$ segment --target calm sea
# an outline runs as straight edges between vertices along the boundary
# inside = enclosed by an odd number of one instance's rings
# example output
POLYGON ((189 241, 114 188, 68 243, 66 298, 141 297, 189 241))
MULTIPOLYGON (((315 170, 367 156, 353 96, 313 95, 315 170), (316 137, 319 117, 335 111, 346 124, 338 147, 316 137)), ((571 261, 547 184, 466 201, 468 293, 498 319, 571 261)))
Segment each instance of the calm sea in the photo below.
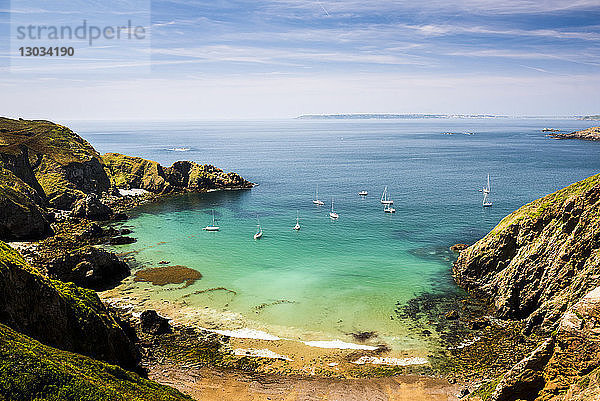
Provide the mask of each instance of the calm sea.
POLYGON ((421 337, 402 319, 394 318, 394 310, 424 294, 450 294, 458 291, 451 278, 452 255, 446 249, 456 242, 472 243, 486 234, 506 215, 526 203, 600 171, 600 143, 551 140, 540 131, 547 126, 569 131, 589 127, 591 123, 571 120, 512 119, 434 120, 313 121, 299 120, 143 123, 72 122, 68 123, 101 152, 118 152, 155 160, 165 165, 181 159, 213 164, 228 171, 235 171, 259 185, 252 190, 217 192, 174 197, 136 209, 126 224, 132 226, 137 243, 118 247, 119 252, 139 251, 136 256, 142 267, 158 266, 160 260, 191 267, 201 272, 204 277, 188 288, 175 285, 156 288, 147 283, 127 283, 122 290, 144 293, 150 300, 175 302, 184 298, 190 307, 214 310, 229 317, 223 321, 213 315, 204 325, 254 328, 287 338, 348 340, 346 333, 354 331, 375 331, 396 349, 422 346, 421 337), (385 214, 379 198, 386 185, 395 203, 396 214, 385 214), (481 189, 489 173, 491 177, 491 208, 483 208, 481 189), (221 232, 215 233, 201 231, 212 219, 213 210, 221 232), (253 240, 258 217, 265 234, 260 241, 253 240), (317 186, 325 206, 314 206, 311 201, 317 186), (332 198, 339 219, 333 222, 328 216, 332 198), (292 231, 298 212, 302 229, 298 232, 292 231), (471 132, 475 135, 440 135, 446 132, 471 132), (236 292, 221 291, 195 292, 220 287, 236 292), (369 193, 365 199, 356 194, 363 189, 369 193))

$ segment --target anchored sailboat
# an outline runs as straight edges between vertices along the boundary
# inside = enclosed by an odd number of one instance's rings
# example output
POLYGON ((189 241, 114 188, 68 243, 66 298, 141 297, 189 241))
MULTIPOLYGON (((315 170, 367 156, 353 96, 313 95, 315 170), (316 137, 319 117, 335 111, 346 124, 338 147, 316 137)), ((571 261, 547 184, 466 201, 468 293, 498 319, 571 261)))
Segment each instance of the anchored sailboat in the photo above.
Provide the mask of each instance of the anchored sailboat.
POLYGON ((483 207, 490 207, 494 204, 493 203, 490 199, 489 201, 489 195, 491 191, 490 180, 490 176, 488 173, 487 178, 487 187, 483 187, 482 189, 483 195, 483 201, 482 203, 483 207))
POLYGON ((216 226, 215 224, 214 209, 212 212, 212 224, 210 224, 204 228, 203 229, 203 230, 208 231, 219 231, 220 227, 216 226))
POLYGON ((387 185, 384 189, 381 199, 381 203, 383 204, 390 205, 394 203, 395 202, 391 199, 389 199, 389 195, 387 189, 388 188, 387 185))
POLYGON ((333 199, 332 197, 331 208, 331 212, 329 214, 330 218, 332 219, 336 219, 340 216, 338 214, 334 212, 334 208, 333 206, 334 204, 333 199))
POLYGON ((257 232, 253 235, 254 240, 260 239, 261 238, 263 234, 261 226, 257 215, 257 232))
POLYGON ((312 202, 313 202, 313 204, 321 206, 322 205, 324 205, 324 202, 318 199, 318 183, 316 189, 315 197, 312 202))
POLYGON ((301 227, 300 228, 299 221, 299 213, 297 210, 297 217, 295 227, 294 225, 293 230, 299 231, 301 227))

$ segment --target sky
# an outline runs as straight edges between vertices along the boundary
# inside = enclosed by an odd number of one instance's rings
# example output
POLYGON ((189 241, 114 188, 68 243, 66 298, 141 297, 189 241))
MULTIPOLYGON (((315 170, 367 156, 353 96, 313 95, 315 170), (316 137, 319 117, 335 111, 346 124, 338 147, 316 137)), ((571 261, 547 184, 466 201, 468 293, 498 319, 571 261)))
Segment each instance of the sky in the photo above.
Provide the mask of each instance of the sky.
POLYGON ((600 0, 546 1, 488 0, 432 1, 372 0, 263 0, 165 1, 155 0, 80 1, 0 0, 0 115, 25 118, 129 120, 290 118, 303 114, 358 113, 418 113, 532 115, 575 115, 600 114, 600 0), (16 27, 26 25, 79 25, 84 20, 102 27, 121 25, 129 20, 145 29, 144 41, 98 40, 92 47, 85 41, 73 41, 75 57, 19 57, 17 47, 50 44, 68 47, 69 41, 17 40, 16 27))

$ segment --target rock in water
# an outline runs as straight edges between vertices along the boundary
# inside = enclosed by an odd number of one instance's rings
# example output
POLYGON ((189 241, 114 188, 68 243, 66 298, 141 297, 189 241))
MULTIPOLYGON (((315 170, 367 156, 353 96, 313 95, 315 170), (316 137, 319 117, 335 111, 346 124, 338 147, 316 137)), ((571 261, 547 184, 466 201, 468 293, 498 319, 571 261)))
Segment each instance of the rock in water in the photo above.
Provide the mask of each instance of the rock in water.
POLYGON ((167 319, 157 314, 156 310, 145 310, 140 316, 141 326, 143 331, 154 335, 158 335, 167 333, 171 332, 171 328, 167 319))
POLYGON ((499 317, 510 319, 527 319, 529 329, 540 328, 546 333, 551 333, 556 323, 573 300, 578 300, 600 283, 600 173, 576 183, 522 207, 505 218, 484 238, 460 253, 452 269, 457 283, 473 294, 481 296, 492 301, 499 317))
POLYGON ((72 282, 79 286, 96 290, 105 290, 117 284, 124 278, 130 275, 130 269, 128 265, 122 261, 113 253, 89 245, 79 249, 57 257, 47 263, 46 268, 49 274, 54 277, 66 282, 72 282))
POLYGON ((109 207, 102 202, 96 194, 92 193, 87 195, 83 198, 75 202, 71 211, 71 216, 73 217, 86 218, 90 220, 108 220, 113 213, 110 207, 109 207))

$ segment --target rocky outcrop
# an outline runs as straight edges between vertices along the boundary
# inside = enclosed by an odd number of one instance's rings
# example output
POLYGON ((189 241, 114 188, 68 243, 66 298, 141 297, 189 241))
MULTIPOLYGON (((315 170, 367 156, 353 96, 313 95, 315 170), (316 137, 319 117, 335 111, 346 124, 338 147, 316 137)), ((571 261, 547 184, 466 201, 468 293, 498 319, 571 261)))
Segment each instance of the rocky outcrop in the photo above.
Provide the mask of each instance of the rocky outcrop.
POLYGON ((112 209, 101 201, 96 194, 92 193, 81 198, 74 203, 71 212, 71 216, 75 217, 84 218, 91 220, 109 220, 113 214, 112 209))
POLYGON ((193 162, 185 161, 176 162, 170 167, 163 167, 159 163, 136 157, 127 156, 115 153, 109 153, 102 156, 114 186, 122 189, 140 188, 151 192, 161 194, 191 191, 201 191, 213 189, 227 189, 250 188, 254 185, 235 173, 226 173, 211 165, 201 165, 193 162))
POLYGON ((9 170, 0 167, 0 238, 7 240, 20 240, 38 238, 50 233, 50 226, 46 211, 38 205, 41 201, 41 199, 35 190, 17 177, 9 170))
POLYGON ((550 137, 557 139, 575 139, 596 141, 600 140, 600 127, 594 127, 583 130, 567 133, 557 133, 549 134, 550 137))
POLYGON ((153 335, 157 335, 164 334, 171 332, 171 328, 168 319, 161 316, 154 310, 147 310, 142 312, 140 316, 140 321, 142 330, 153 335))
POLYGON ((492 301, 499 317, 509 319, 526 319, 528 331, 539 326, 546 333, 551 332, 562 315, 568 307, 580 299, 588 292, 600 284, 600 175, 595 175, 524 206, 503 219, 486 237, 461 252, 452 269, 457 283, 472 293, 492 301))
POLYGON ((64 282, 72 282, 79 286, 96 290, 105 290, 119 283, 121 280, 130 275, 130 269, 128 265, 117 257, 114 253, 91 246, 86 246, 57 257, 48 262, 45 267, 49 275, 64 282))
POLYGON ((132 342, 118 323, 111 315, 93 291, 77 287, 73 284, 47 278, 25 262, 21 255, 4 243, 0 242, 0 322, 16 330, 45 344, 64 350, 80 353, 98 359, 132 369, 136 367, 138 357, 132 342))
POLYGON ((40 196, 46 200, 49 206, 61 209, 69 209, 74 202, 85 194, 92 193, 101 194, 109 189, 110 181, 103 167, 101 157, 89 143, 66 127, 46 121, 36 120, 15 120, 0 117, 0 161, 3 167, 9 170, 37 191, 40 196))

